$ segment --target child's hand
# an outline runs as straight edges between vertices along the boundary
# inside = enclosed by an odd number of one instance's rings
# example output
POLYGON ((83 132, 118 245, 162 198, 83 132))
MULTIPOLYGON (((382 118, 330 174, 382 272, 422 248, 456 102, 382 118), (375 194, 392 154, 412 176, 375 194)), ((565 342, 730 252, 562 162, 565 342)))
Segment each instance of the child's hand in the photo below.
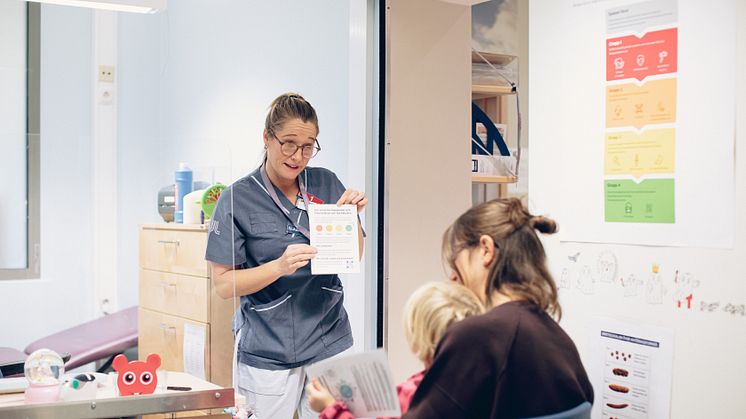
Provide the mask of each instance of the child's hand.
POLYGON ((319 412, 334 404, 336 401, 330 392, 319 383, 315 378, 306 388, 307 393, 310 406, 314 411, 319 412))

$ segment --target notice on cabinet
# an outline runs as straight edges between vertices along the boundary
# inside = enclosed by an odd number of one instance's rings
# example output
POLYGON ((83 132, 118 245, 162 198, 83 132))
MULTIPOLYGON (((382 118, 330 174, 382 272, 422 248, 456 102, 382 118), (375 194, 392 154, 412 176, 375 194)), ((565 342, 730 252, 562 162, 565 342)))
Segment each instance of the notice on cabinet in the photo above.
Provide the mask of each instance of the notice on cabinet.
POLYGON ((184 327, 183 358, 184 372, 192 375, 198 378, 205 380, 205 351, 206 329, 204 325, 185 323, 184 327))

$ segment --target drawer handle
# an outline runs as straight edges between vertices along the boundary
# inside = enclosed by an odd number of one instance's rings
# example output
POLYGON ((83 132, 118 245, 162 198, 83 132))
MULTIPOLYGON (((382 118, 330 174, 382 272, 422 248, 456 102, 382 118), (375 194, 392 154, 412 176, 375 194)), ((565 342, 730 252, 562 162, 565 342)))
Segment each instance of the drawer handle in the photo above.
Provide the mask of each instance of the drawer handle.
POLYGON ((162 287, 166 288, 169 287, 176 287, 176 284, 174 283, 170 283, 165 281, 161 281, 160 283, 162 287))
POLYGON ((158 243, 165 244, 163 245, 171 244, 176 245, 174 246, 178 247, 180 243, 179 240, 158 240, 158 243))
POLYGON ((160 327, 164 332, 175 332, 176 328, 174 326, 170 326, 164 323, 162 323, 161 322, 160 327))

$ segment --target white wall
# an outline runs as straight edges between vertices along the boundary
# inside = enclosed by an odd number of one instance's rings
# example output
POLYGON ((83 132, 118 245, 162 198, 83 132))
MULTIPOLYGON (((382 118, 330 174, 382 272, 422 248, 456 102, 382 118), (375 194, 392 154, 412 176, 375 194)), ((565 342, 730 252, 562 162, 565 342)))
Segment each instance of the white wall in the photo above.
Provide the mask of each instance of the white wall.
POLYGON ((41 150, 40 161, 41 209, 41 279, 0 281, 0 292, 3 302, 0 306, 0 328, 3 332, 2 345, 22 349, 33 340, 89 319, 92 314, 91 207, 90 179, 91 167, 91 104, 90 72, 91 62, 91 12, 85 9, 43 5, 41 12, 41 150))
MULTIPOLYGON (((746 210, 746 166, 739 151, 746 147, 746 82, 742 76, 746 71, 746 27, 740 23, 746 21, 746 3, 722 1, 706 3, 707 14, 697 15, 696 20, 715 22, 709 14, 735 3, 736 15, 719 18, 733 18, 737 23, 735 85, 736 98, 735 145, 735 191, 725 190, 711 183, 713 193, 735 193, 736 217, 732 224, 735 239, 733 248, 727 250, 692 247, 629 246, 609 244, 561 243, 556 236, 545 241, 551 269, 558 280, 570 256, 594 269, 600 252, 613 252, 618 262, 618 277, 635 274, 642 283, 637 296, 625 297, 619 282, 594 284, 592 293, 586 294, 575 288, 561 290, 560 295, 564 313, 562 325, 575 340, 588 370, 593 356, 589 329, 595 316, 604 316, 616 318, 636 324, 649 324, 674 330, 674 353, 670 418, 744 417, 742 402, 746 364, 743 355, 746 348, 746 316, 722 311, 726 304, 746 305, 746 268, 743 262, 746 251, 746 221, 742 216, 746 210), (672 279, 674 269, 690 273, 700 284, 694 292, 692 310, 678 309, 673 295, 676 289, 672 279), (668 293, 661 305, 645 304, 645 283, 649 281, 652 263, 659 263, 668 293), (720 303, 712 313, 702 309, 702 304, 720 303)), ((531 1, 530 20, 532 151, 529 197, 535 211, 554 216, 576 204, 567 200, 564 191, 577 185, 559 182, 559 171, 563 167, 557 156, 562 156, 563 136, 577 135, 572 125, 583 123, 584 118, 599 117, 595 112, 587 112, 584 104, 578 102, 571 86, 561 83, 563 79, 572 81, 574 48, 562 43, 563 21, 554 10, 558 3, 531 1)), ((690 96, 690 101, 678 104, 679 108, 713 106, 727 112, 732 104, 710 102, 709 97, 690 96)), ((699 29, 685 31, 680 28, 679 57, 692 54, 684 39, 691 40, 699 29)), ((707 196, 702 196, 699 204, 711 208, 712 217, 722 217, 723 210, 709 204, 707 196)), ((719 63, 700 61, 698 70, 716 68, 719 63)), ((691 171, 697 167, 697 160, 677 162, 691 171)), ((679 2, 679 13, 688 5, 690 20, 693 3, 679 2)), ((695 141, 727 141, 731 139, 714 137, 699 138, 695 141)), ((603 55, 603 42, 586 44, 599 49, 599 58, 603 55)), ((709 182, 709 173, 698 173, 699 182, 709 182)), ((679 72, 693 71, 679 64, 679 72)), ((710 121, 690 121, 707 126, 710 121)), ((563 219, 558 219, 561 233, 563 219)))

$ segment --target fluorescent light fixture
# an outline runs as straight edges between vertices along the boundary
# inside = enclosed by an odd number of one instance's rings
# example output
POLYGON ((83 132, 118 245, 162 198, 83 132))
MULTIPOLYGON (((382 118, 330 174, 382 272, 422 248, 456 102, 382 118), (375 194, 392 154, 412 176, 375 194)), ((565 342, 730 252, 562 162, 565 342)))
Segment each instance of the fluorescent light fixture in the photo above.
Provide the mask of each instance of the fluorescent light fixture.
POLYGON ((116 11, 142 13, 155 13, 166 9, 167 0, 27 0, 42 3, 60 5, 73 6, 116 11))

